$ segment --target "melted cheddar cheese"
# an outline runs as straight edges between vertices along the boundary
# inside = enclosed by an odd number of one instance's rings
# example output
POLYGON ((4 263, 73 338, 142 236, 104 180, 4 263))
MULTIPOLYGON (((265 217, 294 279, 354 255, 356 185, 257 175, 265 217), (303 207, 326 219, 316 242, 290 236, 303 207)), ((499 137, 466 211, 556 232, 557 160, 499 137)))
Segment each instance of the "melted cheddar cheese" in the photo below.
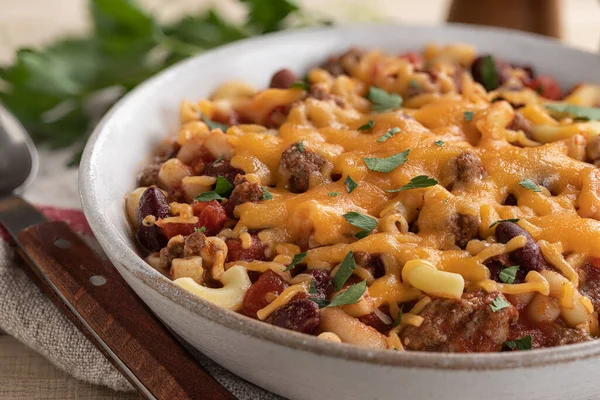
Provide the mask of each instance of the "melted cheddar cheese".
MULTIPOLYGON (((254 91, 245 85, 238 91, 230 84, 211 99, 181 104, 182 128, 175 141, 186 173, 180 172, 182 186, 160 187, 183 202, 198 204, 194 197, 213 190, 214 174, 201 181, 210 184, 193 186, 189 175, 203 176, 207 163, 197 162, 199 157, 225 158, 249 185, 258 185, 273 197, 236 202, 218 236, 230 245, 232 240, 240 240, 242 251, 252 251, 255 239, 265 250, 258 259, 235 259, 231 246, 224 266, 225 271, 235 266, 262 273, 272 270, 291 287, 270 296, 271 301, 257 313, 262 321, 295 298, 311 296, 306 283, 291 285, 293 276, 287 267, 295 254, 306 253, 300 264, 309 270, 324 269, 334 277, 349 252, 378 256, 385 270, 379 275, 363 264, 353 271, 355 281, 368 280, 368 300, 395 320, 403 304, 420 300, 417 311, 403 315, 398 329, 389 332, 388 347, 403 348, 399 334, 408 324, 418 329, 425 321, 418 314, 438 297, 459 297, 462 291, 482 290, 515 296, 526 295, 555 296, 569 325, 596 334, 597 317, 589 298, 577 290, 582 266, 600 260, 600 171, 590 150, 600 133, 600 122, 575 120, 544 107, 552 102, 526 86, 525 71, 510 67, 498 88, 488 91, 468 72, 477 52, 465 44, 445 47, 429 46, 417 60, 372 51, 346 55, 337 59, 345 73, 335 77, 322 67, 308 71, 308 89, 300 85, 254 91), (490 270, 490 261, 508 256, 533 245, 540 246, 548 268, 561 273, 571 283, 558 290, 547 275, 531 270, 521 282, 500 281, 490 270), (403 106, 377 112, 369 95, 371 88, 403 96, 403 106), (370 169, 364 159, 382 159, 407 152, 406 161, 385 173, 370 169), (500 243, 496 238, 497 221, 510 220, 531 236, 521 234, 500 243), (346 216, 354 212, 374 220, 374 229, 356 237, 362 228, 353 225, 346 216), (394 192, 422 176, 436 183, 394 192), (243 121, 223 128, 207 124, 206 119, 224 121, 243 121), (293 190, 292 179, 305 180, 306 190, 293 190), (288 167, 284 160, 288 152, 297 152, 288 167), (451 288, 437 286, 437 281, 457 285, 451 288), (411 273, 402 274, 405 264, 411 263, 411 273), (310 166, 308 160, 318 160, 317 167, 310 166), (571 314, 582 308, 585 316, 571 314), (426 275, 410 279, 420 270, 426 275), (349 179, 357 185, 350 189, 349 179)), ((563 100, 568 103, 592 107, 600 102, 600 86, 581 85, 563 100)), ((156 225, 197 223, 191 209, 172 203, 172 215, 156 225)), ((233 202, 234 194, 220 203, 233 202)))

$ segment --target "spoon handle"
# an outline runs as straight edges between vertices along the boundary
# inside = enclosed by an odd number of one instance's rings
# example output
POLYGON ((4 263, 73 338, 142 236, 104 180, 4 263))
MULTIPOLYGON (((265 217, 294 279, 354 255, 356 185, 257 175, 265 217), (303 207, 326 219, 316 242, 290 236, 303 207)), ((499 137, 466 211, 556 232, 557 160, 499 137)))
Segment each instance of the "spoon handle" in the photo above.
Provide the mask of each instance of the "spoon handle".
POLYGON ((25 229, 18 234, 17 241, 20 253, 43 283, 49 287, 58 296, 52 296, 62 310, 68 309, 70 318, 78 320, 78 325, 92 341, 144 396, 150 399, 236 399, 205 371, 204 371, 132 291, 110 263, 102 259, 87 246, 84 241, 63 222, 45 222, 25 229))

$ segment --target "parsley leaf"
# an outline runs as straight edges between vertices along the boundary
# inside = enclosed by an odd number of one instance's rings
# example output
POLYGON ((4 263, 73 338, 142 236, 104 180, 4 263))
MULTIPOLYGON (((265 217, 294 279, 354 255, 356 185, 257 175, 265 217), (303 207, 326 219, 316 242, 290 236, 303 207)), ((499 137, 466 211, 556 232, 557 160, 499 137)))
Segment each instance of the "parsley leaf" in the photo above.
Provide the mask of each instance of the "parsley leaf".
POLYGON ((194 230, 194 232, 202 232, 202 233, 206 232, 206 228, 207 227, 203 226, 199 228, 195 227, 194 230))
POLYGON ((480 67, 480 72, 484 88, 488 91, 496 89, 499 85, 499 78, 498 73, 496 69, 496 63, 494 59, 491 55, 487 55, 482 59, 480 67))
POLYGON ((403 311, 403 307, 401 308, 400 308, 399 312, 395 320, 394 319, 393 327, 394 327, 398 326, 401 322, 402 317, 404 313, 403 311))
POLYGON ((494 313, 500 310, 511 306, 511 304, 506 301, 501 295, 498 295, 492 302, 492 304, 490 304, 490 307, 494 313))
POLYGON ((600 120, 600 108, 596 107, 585 107, 576 105, 568 104, 550 104, 545 106, 545 108, 554 111, 572 115, 579 119, 590 120, 600 120))
POLYGON ((269 192, 265 186, 261 186, 261 187, 263 191, 263 195, 261 199, 262 200, 271 200, 273 199, 273 195, 269 192))
POLYGON ((305 91, 309 91, 310 88, 309 87, 308 83, 304 81, 294 81, 290 86, 290 88, 296 88, 301 89, 305 91))
POLYGON ((276 1, 268 0, 242 0, 240 1, 245 4, 249 7, 247 24, 259 33, 266 33, 276 31, 282 29, 283 25, 283 20, 292 13, 298 10, 298 7, 295 1, 291 0, 280 0, 276 1))
POLYGON ((330 303, 325 307, 334 307, 351 304, 354 304, 358 302, 365 292, 367 287, 367 283, 365 279, 362 282, 354 284, 350 286, 345 290, 341 293, 334 297, 330 303))
POLYGON ((504 283, 510 284, 514 283, 516 276, 516 274, 519 268, 519 264, 514 266, 508 267, 500 271, 499 276, 500 281, 504 283))
POLYGON ((469 122, 473 119, 474 113, 475 112, 469 111, 464 111, 463 113, 465 121, 469 122))
POLYGON ((348 175, 344 182, 344 184, 348 193, 349 194, 358 187, 358 184, 348 175))
POLYGON ((383 112, 393 110, 401 107, 403 99, 400 95, 393 93, 389 93, 382 89, 372 86, 368 90, 367 98, 373 103, 371 107, 372 110, 378 112, 383 112))
POLYGON ((219 195, 223 197, 227 197, 231 192, 234 188, 234 186, 229 183, 223 176, 218 176, 217 179, 214 191, 215 192, 219 195))
POLYGON ((531 179, 527 178, 525 179, 524 179, 518 184, 521 186, 529 190, 536 192, 541 192, 541 190, 531 179))
POLYGON ((390 138, 397 133, 401 132, 401 130, 399 128, 395 127, 391 129, 379 138, 378 137, 377 142, 384 142, 388 140, 390 138))
POLYGON ((333 197, 335 197, 341 195, 341 193, 339 192, 330 192, 329 191, 328 196, 333 197))
POLYGON ((307 252, 303 252, 295 255, 294 256, 291 262, 283 271, 288 271, 295 267, 296 265, 301 263, 306 258, 307 254, 307 252))
POLYGON ((380 172, 390 172, 405 163, 410 152, 410 148, 406 150, 389 157, 383 158, 363 158, 364 162, 371 171, 380 172))
POLYGON ((490 228, 491 228, 498 224, 502 222, 511 222, 516 223, 521 219, 517 218, 510 218, 508 219, 498 220, 492 223, 489 227, 490 228))
POLYGON ((205 192, 200 194, 193 199, 197 201, 200 202, 207 202, 213 200, 223 200, 224 198, 214 191, 209 191, 211 192, 205 192))
POLYGON ((368 235, 377 225, 377 220, 371 217, 355 212, 349 212, 343 215, 344 219, 352 225, 358 228, 362 229, 362 231, 358 232, 355 236, 360 239, 368 235))
POLYGON ((520 339, 516 340, 505 341, 505 345, 512 350, 528 350, 532 349, 532 335, 528 335, 520 339))
POLYGON ((434 186, 439 182, 435 179, 424 175, 420 175, 411 179, 408 183, 403 186, 399 188, 390 190, 386 190, 386 192, 391 193, 399 192, 401 191, 419 188, 424 188, 434 186))
POLYGON ((214 162, 210 164, 210 167, 213 167, 214 166, 224 159, 224 154, 220 155, 214 162))
POLYGON ((341 264, 333 279, 333 288, 336 292, 340 290, 356 268, 355 260, 353 256, 353 252, 349 251, 346 255, 341 264))
POLYGON ((311 294, 317 294, 318 292, 315 283, 315 278, 311 279, 311 282, 308 293, 311 294))
POLYGON ((220 129, 224 132, 226 132, 229 127, 228 125, 221 124, 213 121, 206 117, 207 116, 202 115, 201 118, 204 123, 208 126, 210 130, 219 129, 220 129))
POLYGON ((330 303, 329 301, 325 299, 313 298, 309 297, 308 300, 310 300, 317 304, 320 307, 318 308, 323 308, 327 307, 330 303))
POLYGON ((300 153, 303 153, 305 149, 304 146, 304 142, 303 140, 298 143, 297 148, 300 153))
POLYGON ((358 131, 362 131, 367 130, 373 128, 375 124, 374 120, 371 119, 365 124, 357 128, 358 131))
POLYGON ((46 142, 53 148, 66 147, 75 144, 82 145, 99 117, 98 113, 107 109, 124 94, 165 68, 185 58, 224 44, 251 36, 285 28, 290 17, 300 14, 298 6, 291 0, 241 0, 247 19, 240 24, 229 22, 214 10, 203 11, 196 15, 187 15, 176 21, 162 23, 133 0, 89 0, 92 26, 87 33, 76 38, 59 39, 39 50, 22 49, 17 52, 11 65, 0 65, 0 80, 7 84, 0 86, 0 102, 13 112, 31 134, 36 142, 46 142))
POLYGON ((436 145, 440 147, 444 147, 445 143, 444 141, 438 140, 440 141, 436 141, 435 140, 434 145, 436 145))

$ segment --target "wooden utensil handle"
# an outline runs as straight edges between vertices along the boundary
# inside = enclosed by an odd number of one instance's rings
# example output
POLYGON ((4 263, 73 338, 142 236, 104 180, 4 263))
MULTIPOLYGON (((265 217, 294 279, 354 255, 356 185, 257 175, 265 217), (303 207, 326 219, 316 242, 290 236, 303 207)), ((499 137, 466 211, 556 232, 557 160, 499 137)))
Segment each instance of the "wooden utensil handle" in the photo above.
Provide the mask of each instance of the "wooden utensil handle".
MULTIPOLYGON (((18 235, 18 242, 24 257, 40 275, 42 280, 50 282, 73 308, 71 318, 83 319, 83 323, 78 325, 87 334, 106 356, 113 352, 118 358, 108 357, 121 372, 130 371, 134 377, 124 374, 139 389, 145 389, 156 398, 168 400, 191 399, 236 399, 211 376, 199 366, 191 356, 150 311, 128 286, 112 265, 95 254, 78 235, 62 222, 48 222, 27 228, 18 235)), ((65 310, 64 303, 61 308, 65 310)))

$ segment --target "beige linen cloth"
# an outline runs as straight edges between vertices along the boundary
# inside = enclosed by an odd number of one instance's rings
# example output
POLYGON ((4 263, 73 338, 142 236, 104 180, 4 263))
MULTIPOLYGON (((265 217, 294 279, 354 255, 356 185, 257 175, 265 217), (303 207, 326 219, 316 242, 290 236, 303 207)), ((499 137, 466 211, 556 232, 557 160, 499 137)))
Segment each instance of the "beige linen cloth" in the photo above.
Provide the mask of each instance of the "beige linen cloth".
MULTIPOLYGON (((17 256, 4 231, 0 228, 0 330, 14 337, 43 356, 60 369, 81 380, 120 391, 134 390, 128 382, 96 348, 41 292, 38 288, 25 274, 18 263, 22 262, 17 256)), ((77 208, 78 203, 76 184, 76 173, 65 168, 63 158, 42 152, 42 172, 32 187, 26 193, 26 198, 37 203, 41 201, 55 206, 41 206, 40 209, 49 219, 66 221, 94 248, 99 248, 81 212, 77 208), (55 207, 62 203, 74 208, 55 207)), ((240 399, 278 399, 279 397, 255 386, 234 375, 197 352, 192 352, 199 363, 227 389, 240 399)))

